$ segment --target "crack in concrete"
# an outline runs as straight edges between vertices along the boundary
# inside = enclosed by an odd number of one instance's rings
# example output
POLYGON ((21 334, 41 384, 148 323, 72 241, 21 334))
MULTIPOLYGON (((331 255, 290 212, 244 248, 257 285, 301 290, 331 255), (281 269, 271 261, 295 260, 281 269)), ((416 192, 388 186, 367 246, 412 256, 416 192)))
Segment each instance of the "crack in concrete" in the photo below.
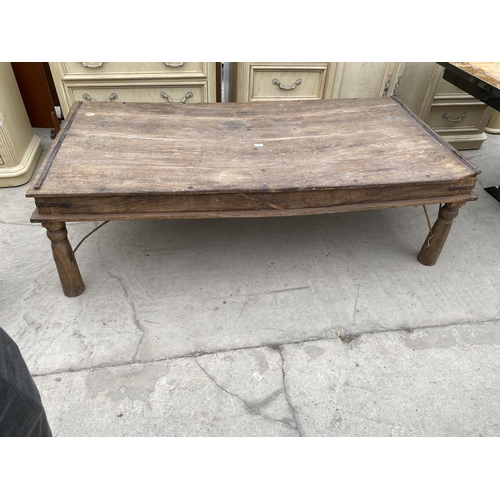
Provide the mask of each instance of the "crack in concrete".
POLYGON ((32 227, 35 226, 31 223, 24 223, 8 222, 1 219, 0 220, 0 224, 4 225, 15 226, 28 227, 32 227))
POLYGON ((217 300, 222 300, 230 298, 239 297, 262 297, 268 295, 272 295, 304 290, 310 290, 312 286, 301 286, 299 287, 287 288, 285 289, 269 290, 261 292, 252 293, 244 294, 231 294, 227 296, 225 295, 218 297, 211 297, 212 299, 217 300))
POLYGON ((353 315, 353 321, 355 320, 357 312, 357 306, 360 293, 360 291, 361 285, 359 284, 356 286, 358 287, 357 294, 355 300, 353 315))
POLYGON ((138 318, 136 309, 134 303, 129 295, 128 291, 120 277, 114 275, 106 269, 106 273, 114 279, 117 280, 122 289, 131 309, 132 313, 132 319, 134 324, 141 334, 141 336, 134 354, 132 357, 132 362, 136 362, 136 357, 143 341, 146 333, 142 327, 138 318))
POLYGON ((293 418, 299 437, 304 437, 304 432, 299 423, 295 409, 291 403, 288 395, 286 378, 285 367, 285 362, 284 357, 282 351, 282 346, 278 346, 278 349, 274 348, 278 353, 281 359, 282 376, 283 390, 285 398, 289 406, 293 416, 293 418))
MULTIPOLYGON (((219 388, 227 394, 239 400, 244 406, 248 411, 248 412, 261 418, 268 421, 282 424, 299 433, 299 437, 300 435, 298 429, 293 426, 282 420, 270 418, 265 416, 261 414, 257 411, 243 399, 237 395, 229 391, 222 386, 202 367, 198 361, 197 356, 194 356, 193 358, 196 364, 207 377, 219 388)), ((258 408, 262 407, 262 405, 259 405, 258 408)))
POLYGON ((167 356, 155 359, 117 363, 103 363, 93 366, 74 369, 64 369, 43 373, 32 373, 32 377, 39 377, 55 375, 67 373, 73 373, 89 371, 101 368, 118 368, 120 367, 163 362, 189 358, 194 358, 203 355, 207 355, 231 352, 267 347, 277 350, 284 346, 305 344, 320 341, 329 341, 336 340, 343 337, 348 337, 349 341, 357 339, 365 335, 400 333, 410 333, 416 329, 423 330, 429 329, 444 328, 456 326, 477 325, 489 323, 500 323, 500 317, 490 319, 458 323, 417 326, 413 328, 403 327, 385 330, 376 330, 347 335, 332 337, 321 336, 308 338, 307 340, 301 340, 285 342, 281 342, 280 346, 273 344, 267 343, 250 346, 237 347, 228 349, 221 349, 210 351, 197 351, 190 353, 181 354, 176 356, 167 356))
MULTIPOLYGON (((69 323, 50 341, 49 345, 45 347, 44 351, 38 354, 37 358, 27 358, 30 360, 36 362, 57 339, 66 333, 69 329, 74 328, 77 321, 79 317, 85 313, 89 306, 85 305, 74 317, 71 323, 69 323)), ((94 298, 107 281, 107 279, 92 293, 92 298, 94 298)), ((43 323, 37 327, 33 333, 35 334, 44 326, 43 323)), ((91 347, 95 348, 94 347, 93 342, 91 347)), ((73 371, 70 367, 69 371, 73 371)), ((92 299, 90 299, 89 304, 90 304, 92 299)))
POLYGON ((467 155, 467 158, 474 162, 476 158, 483 157, 494 156, 498 154, 500 150, 500 149, 495 149, 495 150, 487 152, 483 152, 475 154, 473 153, 467 155))
MULTIPOLYGON (((142 343, 145 337, 146 333, 143 327, 141 326, 134 303, 129 294, 127 289, 124 284, 122 279, 120 277, 113 274, 107 270, 106 266, 103 266, 106 272, 109 276, 117 281, 122 289, 125 296, 128 302, 132 312, 132 319, 134 324, 141 334, 136 350, 132 357, 131 362, 125 364, 133 364, 137 363, 136 358, 140 349, 142 343)), ((99 256, 101 263, 104 260, 100 243, 100 239, 98 235, 96 237, 97 248, 99 256)), ((96 228, 100 225, 97 221, 95 224, 96 228)))
POLYGON ((249 298, 244 304, 242 308, 238 317, 237 321, 239 321, 241 317, 246 306, 250 300, 249 298))

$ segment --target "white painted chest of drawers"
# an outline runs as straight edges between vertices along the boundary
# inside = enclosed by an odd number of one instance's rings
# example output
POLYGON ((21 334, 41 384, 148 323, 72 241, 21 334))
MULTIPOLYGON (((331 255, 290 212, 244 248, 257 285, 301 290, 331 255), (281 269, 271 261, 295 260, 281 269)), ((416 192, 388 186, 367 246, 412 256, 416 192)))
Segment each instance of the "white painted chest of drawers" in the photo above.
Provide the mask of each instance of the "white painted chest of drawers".
POLYGON ((63 115, 66 116, 73 102, 85 100, 127 102, 173 102, 177 103, 202 102, 216 102, 216 62, 210 62, 54 62, 49 64, 60 102, 63 115))
POLYGON ((493 110, 481 102, 442 79, 443 68, 433 62, 266 62, 235 62, 229 64, 229 100, 238 102, 284 100, 355 98, 386 96, 395 96, 399 99, 435 131, 457 149, 479 149, 486 138, 484 131, 493 110))

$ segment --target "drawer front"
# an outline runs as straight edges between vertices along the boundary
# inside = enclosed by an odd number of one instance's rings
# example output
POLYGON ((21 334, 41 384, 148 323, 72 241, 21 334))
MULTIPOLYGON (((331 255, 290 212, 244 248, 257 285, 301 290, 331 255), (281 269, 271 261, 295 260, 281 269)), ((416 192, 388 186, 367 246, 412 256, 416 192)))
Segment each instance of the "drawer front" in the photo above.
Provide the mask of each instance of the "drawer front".
POLYGON ((113 78, 121 75, 129 77, 133 74, 138 75, 148 74, 149 75, 157 75, 161 77, 176 76, 180 75, 184 77, 188 76, 199 77, 207 76, 206 63, 198 62, 94 62, 64 62, 61 68, 63 75, 76 78, 84 76, 95 77, 106 77, 113 78))
POLYGON ((463 129, 469 131, 478 131, 485 126, 483 123, 485 117, 485 113, 489 108, 482 103, 478 101, 467 104, 462 103, 458 104, 451 104, 445 103, 432 105, 427 118, 425 121, 430 127, 436 131, 457 130, 463 129))
POLYGON ((257 67, 253 66, 250 75, 250 100, 255 101, 259 100, 304 99, 322 99, 324 90, 326 73, 326 67, 314 69, 312 68, 279 68, 257 67))
POLYGON ((435 93, 436 96, 445 95, 464 95, 462 94, 468 95, 460 89, 442 78, 438 82, 435 93))
POLYGON ((206 84, 202 83, 195 84, 189 83, 184 84, 168 85, 161 85, 153 86, 149 84, 141 86, 101 86, 77 86, 67 87, 67 93, 69 101, 69 105, 76 101, 125 102, 149 102, 182 103, 199 103, 208 102, 206 84))

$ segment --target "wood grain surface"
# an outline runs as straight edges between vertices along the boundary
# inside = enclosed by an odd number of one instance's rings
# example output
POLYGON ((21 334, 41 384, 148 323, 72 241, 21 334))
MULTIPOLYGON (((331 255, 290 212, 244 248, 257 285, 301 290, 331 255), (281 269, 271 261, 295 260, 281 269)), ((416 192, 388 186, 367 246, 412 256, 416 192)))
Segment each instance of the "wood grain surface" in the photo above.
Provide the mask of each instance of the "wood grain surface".
POLYGON ((34 189, 36 177, 26 196, 42 199, 132 195, 185 195, 209 193, 266 193, 378 187, 445 186, 473 185, 478 172, 472 164, 436 136, 394 98, 369 98, 361 99, 253 103, 167 104, 82 102, 63 138, 57 137, 52 147, 58 149, 49 167, 47 176, 39 189, 34 189))

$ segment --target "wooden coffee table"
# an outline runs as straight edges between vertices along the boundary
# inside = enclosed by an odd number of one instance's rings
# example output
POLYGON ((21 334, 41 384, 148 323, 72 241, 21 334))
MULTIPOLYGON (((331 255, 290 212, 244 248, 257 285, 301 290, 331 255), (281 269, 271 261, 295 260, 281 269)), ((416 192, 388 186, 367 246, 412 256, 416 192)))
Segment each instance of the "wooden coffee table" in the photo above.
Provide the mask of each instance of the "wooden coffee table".
POLYGON ((46 227, 64 294, 78 297, 85 289, 67 234, 66 222, 146 219, 297 216, 418 205, 441 204, 438 217, 417 257, 425 265, 435 265, 460 206, 476 198, 472 191, 479 171, 465 158, 435 134, 395 98, 368 98, 363 99, 275 102, 188 104, 117 103, 77 102, 72 108, 26 196, 35 198, 36 207, 31 220, 46 227))

